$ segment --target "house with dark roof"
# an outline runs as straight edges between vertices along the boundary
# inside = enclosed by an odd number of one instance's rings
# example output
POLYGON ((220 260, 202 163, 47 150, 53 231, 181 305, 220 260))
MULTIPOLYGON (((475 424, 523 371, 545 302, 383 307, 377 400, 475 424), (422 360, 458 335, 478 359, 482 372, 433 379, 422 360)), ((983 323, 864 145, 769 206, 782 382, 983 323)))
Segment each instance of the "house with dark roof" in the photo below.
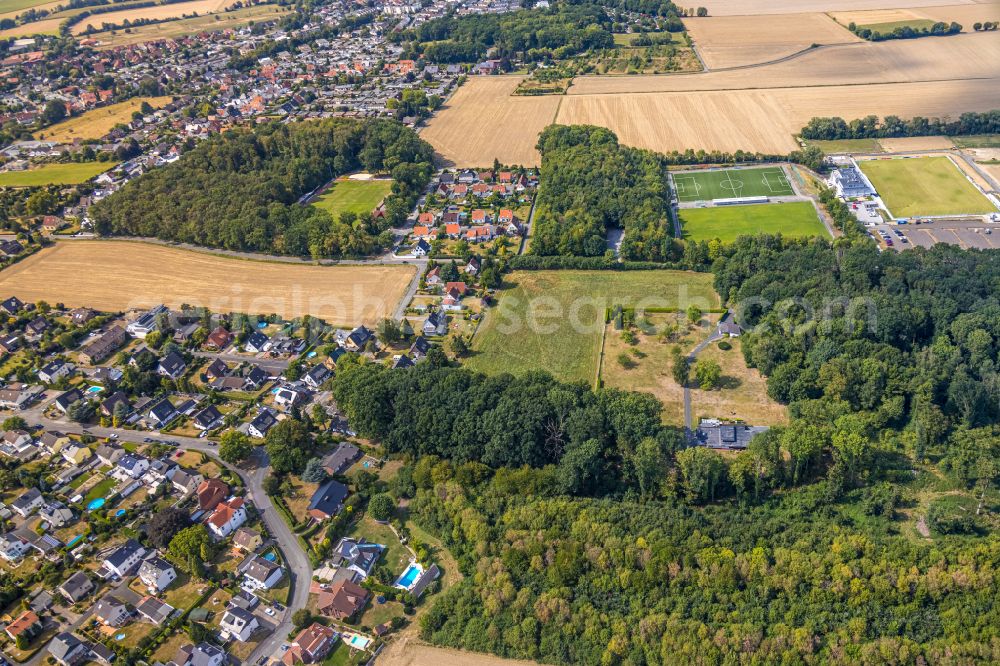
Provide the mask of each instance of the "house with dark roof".
POLYGON ((422 326, 422 330, 425 336, 441 336, 447 334, 448 329, 447 318, 446 314, 442 312, 431 312, 422 326))
POLYGON ((213 404, 197 412, 193 417, 193 424, 200 430, 206 431, 217 427, 222 424, 223 416, 221 412, 213 404))
POLYGON ((73 388, 62 393, 55 399, 53 403, 61 412, 66 413, 71 405, 84 398, 83 392, 78 388, 73 388))
POLYGON ((213 381, 219 378, 228 376, 230 372, 228 365, 222 360, 217 358, 212 361, 205 370, 205 376, 209 382, 213 381))
POLYGON ((356 446, 348 442, 340 442, 334 450, 322 459, 322 467, 328 474, 333 475, 342 474, 355 462, 362 457, 362 451, 356 446))
POLYGON ((374 333, 362 325, 350 332, 344 343, 345 348, 351 351, 359 351, 363 350, 367 343, 374 338, 374 333))
POLYGON ((266 351, 270 349, 272 343, 269 337, 260 331, 255 331, 246 338, 243 346, 246 351, 252 353, 258 353, 266 351))
POLYGON ((152 623, 158 626, 169 620, 175 611, 173 607, 153 596, 147 596, 142 598, 136 606, 136 611, 152 623))
POLYGON ((335 516, 339 513, 348 494, 347 487, 334 479, 330 479, 319 486, 313 495, 308 506, 308 512, 311 517, 321 521, 335 516))
POLYGON ((172 351, 159 361, 157 368, 157 373, 171 379, 177 379, 183 375, 187 368, 186 362, 183 357, 175 351, 172 351))
POLYGON ((102 568, 119 578, 123 578, 126 576, 138 566, 146 552, 145 548, 133 539, 128 539, 124 544, 112 552, 103 562, 102 568))
POLYGON ((125 414, 131 413, 132 409, 127 396, 123 391, 118 390, 114 392, 101 402, 100 411, 104 416, 113 417, 115 409, 119 404, 124 404, 125 414))
POLYGON ((61 632, 55 636, 49 644, 47 649, 50 655, 62 666, 76 666, 84 662, 89 658, 90 650, 78 638, 67 632, 61 632))
POLYGON ((94 608, 93 614, 102 624, 112 627, 118 627, 124 625, 131 618, 131 613, 124 601, 114 595, 109 593, 99 600, 94 608))
POLYGON ((251 592, 262 589, 272 589, 284 576, 284 570, 280 565, 257 555, 251 555, 241 564, 239 569, 244 576, 243 588, 251 592))
POLYGON ((73 574, 58 588, 58 592, 70 603, 76 603, 87 597, 94 591, 95 587, 94 583, 84 571, 78 571, 73 574))
POLYGON ((260 411, 248 425, 248 434, 257 438, 264 438, 269 430, 274 426, 277 421, 275 414, 269 409, 265 408, 260 411))
POLYGON ((235 607, 227 608, 222 617, 219 626, 222 633, 222 637, 227 640, 231 638, 243 642, 247 642, 261 625, 254 614, 237 606, 235 607))
POLYGON ((158 428, 162 428, 170 423, 180 416, 173 404, 165 396, 146 411, 146 417, 152 426, 158 428))
POLYGON ((317 389, 329 380, 333 375, 330 369, 325 365, 321 363, 314 366, 302 377, 304 383, 314 389, 317 389))

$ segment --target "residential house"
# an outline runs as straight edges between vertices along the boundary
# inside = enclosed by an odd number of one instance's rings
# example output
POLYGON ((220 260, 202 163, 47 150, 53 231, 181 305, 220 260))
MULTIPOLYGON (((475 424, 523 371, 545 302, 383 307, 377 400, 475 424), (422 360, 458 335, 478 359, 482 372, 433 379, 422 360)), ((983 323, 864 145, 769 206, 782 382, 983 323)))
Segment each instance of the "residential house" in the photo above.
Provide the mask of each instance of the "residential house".
POLYGON ((279 388, 273 395, 273 401, 275 405, 283 408, 288 409, 304 402, 308 399, 308 394, 304 390, 288 385, 279 388))
POLYGON ((23 302, 15 296, 13 296, 1 302, 0 303, 0 309, 12 316, 17 314, 25 307, 23 302))
POLYGON ((165 305, 159 305, 144 313, 126 326, 126 331, 135 338, 143 339, 150 333, 159 328, 158 321, 160 315, 169 313, 165 305))
POLYGON ((221 412, 214 405, 210 405, 196 413, 193 417, 193 424, 200 430, 207 431, 217 427, 222 424, 224 418, 221 412))
POLYGON ((164 397, 146 411, 146 417, 151 426, 161 428, 167 425, 180 416, 180 415, 168 398, 164 397))
POLYGON ((395 370, 400 369, 404 369, 414 367, 415 365, 412 359, 405 355, 399 355, 394 358, 391 368, 395 370))
POLYGON ((124 344, 128 338, 126 330, 117 325, 112 327, 96 339, 84 345, 81 349, 78 355, 81 361, 91 365, 99 363, 105 359, 124 344))
POLYGON ((38 372, 38 376, 41 381, 48 384, 53 383, 61 378, 70 376, 75 369, 73 365, 61 359, 56 359, 42 367, 38 372))
POLYGON ((368 577, 386 547, 384 545, 365 542, 363 538, 359 541, 351 537, 344 537, 339 542, 333 552, 331 559, 333 565, 350 571, 355 574, 355 583, 368 577))
POLYGON ((227 657, 225 652, 221 649, 210 644, 202 642, 197 645, 185 645, 180 648, 174 662, 176 666, 222 666, 226 663, 227 657))
POLYGON ((45 431, 39 437, 39 443, 45 451, 53 455, 59 454, 65 446, 69 445, 73 441, 65 434, 58 431, 45 431))
POLYGON ((348 494, 347 486, 331 478, 319 486, 313 495, 308 506, 308 512, 311 517, 321 521, 335 516, 339 513, 348 494))
POLYGON ((337 582, 328 590, 321 590, 319 594, 318 607, 320 613, 341 621, 346 620, 356 615, 366 604, 370 595, 369 591, 353 582, 343 579, 337 582))
POLYGON ((280 565, 257 555, 252 555, 240 566, 244 577, 243 587, 250 590, 271 589, 284 577, 284 571, 280 565))
POLYGON ((114 392, 101 402, 100 410, 103 415, 107 417, 114 417, 116 407, 120 404, 124 405, 125 414, 131 413, 131 406, 129 402, 127 394, 119 390, 114 392))
POLYGON ((425 336, 442 336, 447 334, 448 329, 447 316, 442 312, 432 312, 427 318, 422 326, 422 330, 425 336))
POLYGON ((205 370, 206 379, 210 382, 229 375, 230 370, 226 363, 219 359, 214 359, 205 370))
POLYGON ((97 313, 92 309, 84 307, 73 308, 69 313, 70 318, 73 324, 80 326, 87 323, 96 316, 97 313))
POLYGON ((246 522, 247 516, 244 499, 240 497, 235 497, 226 501, 219 503, 207 522, 209 529, 218 537, 225 538, 246 522))
POLYGON ((117 465, 117 463, 125 454, 125 450, 116 444, 110 443, 106 443, 98 446, 96 454, 100 462, 104 465, 117 465))
POLYGON ((40 491, 36 488, 30 488, 10 503, 10 507, 13 511, 23 518, 27 518, 41 508, 45 501, 40 491))
POLYGON ((16 643, 19 638, 23 637, 28 640, 41 633, 43 625, 38 615, 33 610, 25 610, 7 625, 5 630, 7 635, 16 643))
POLYGON ((42 386, 30 386, 17 382, 12 382, 2 389, 0 389, 0 408, 9 409, 24 409, 34 401, 44 390, 42 386))
POLYGON ((157 368, 157 373, 161 375, 175 380, 182 376, 185 372, 187 367, 184 359, 178 352, 172 351, 159 361, 157 368))
POLYGON ((432 247, 425 240, 421 239, 414 244, 412 251, 413 256, 418 257, 422 257, 428 255, 432 247))
POLYGON ((20 561, 26 554, 32 550, 32 545, 31 541, 23 537, 18 531, 13 531, 0 536, 0 558, 12 563, 20 561))
POLYGON ((481 261, 478 256, 474 255, 469 258, 469 259, 463 269, 466 274, 474 276, 478 274, 481 268, 481 261))
POLYGON ((60 453, 64 460, 73 465, 81 465, 92 457, 92 453, 89 447, 71 441, 62 447, 60 453))
POLYGON ((94 608, 93 614, 96 619, 106 626, 117 627, 124 625, 132 615, 125 602, 112 594, 107 594, 98 601, 94 608))
POLYGON ((204 344, 205 348, 221 351, 227 348, 232 342, 234 338, 233 334, 221 326, 218 326, 208 335, 204 344))
POLYGON ((77 571, 68 578, 58 589, 59 593, 66 599, 68 603, 74 604, 88 597, 95 589, 95 585, 88 575, 83 571, 77 571))
POLYGON ((178 577, 175 568, 167 561, 159 557, 152 557, 142 562, 138 572, 139 579, 146 587, 150 594, 157 594, 167 589, 172 582, 178 577))
POLYGON ((225 483, 218 479, 210 478, 202 481, 197 488, 197 493, 199 509, 206 511, 214 510, 217 506, 229 496, 230 492, 229 486, 225 483))
POLYGON ((184 494, 195 493, 204 480, 203 475, 194 470, 178 467, 172 474, 170 479, 175 489, 184 494))
POLYGON ((337 445, 336 449, 322 459, 322 467, 328 474, 333 475, 343 474, 355 462, 362 457, 361 450, 356 446, 347 442, 341 442, 337 445))
POLYGON ((260 411, 248 425, 248 434, 257 438, 264 438, 269 430, 277 421, 275 414, 269 409, 265 408, 260 411))
POLYGON ((244 350, 250 353, 258 353, 268 351, 272 345, 270 338, 262 332, 256 331, 248 336, 244 343, 244 350))
POLYGON ((337 644, 338 632, 331 628, 316 622, 303 629, 295 638, 291 645, 282 657, 285 666, 295 666, 299 664, 311 664, 321 662, 337 644))
POLYGON ((71 405, 83 399, 85 394, 78 388, 74 388, 60 394, 53 402, 53 405, 63 413, 67 413, 71 405))
POLYGON ((333 375, 330 369, 323 364, 317 364, 308 371, 303 377, 304 383, 314 389, 318 389, 330 379, 333 375))
POLYGON ((139 479, 150 469, 150 461, 146 458, 137 454, 129 453, 125 453, 118 461, 112 475, 121 480, 134 479, 139 479))
POLYGON ((260 626, 259 622, 254 614, 238 606, 229 608, 224 613, 220 622, 220 629, 225 640, 232 638, 241 642, 247 642, 260 626))
POLYGON ((50 525, 55 528, 60 528, 73 522, 75 518, 73 511, 66 505, 62 502, 57 500, 54 500, 44 503, 39 510, 40 517, 50 525))
POLYGON ((176 610, 168 604, 153 596, 144 596, 136 606, 136 611, 154 625, 159 626, 169 620, 176 610))
POLYGON ((49 644, 47 649, 52 658, 62 666, 76 666, 88 660, 90 655, 90 650, 77 638, 73 635, 67 632, 61 632, 55 636, 49 644))
POLYGON ((35 456, 39 450, 30 434, 22 430, 11 430, 5 432, 0 443, 0 451, 10 457, 15 458, 23 462, 35 456))
POLYGON ((418 361, 426 357, 431 347, 431 345, 427 338, 422 335, 416 337, 409 350, 409 354, 416 360, 418 361))
POLYGON ((425 275, 424 282, 428 287, 436 286, 442 283, 439 266, 435 266, 425 275))
POLYGON ((246 374, 243 379, 243 388, 254 390, 260 389, 265 383, 271 379, 270 375, 258 366, 253 366, 246 374))
POLYGON ((344 343, 344 347, 350 351, 361 352, 370 340, 374 339, 374 333, 362 325, 350 332, 344 343))
POLYGON ((251 553, 256 552, 262 546, 263 542, 261 535, 258 531, 245 527, 241 527, 233 534, 233 545, 237 548, 251 553))
POLYGON ((129 574, 138 566, 146 552, 145 548, 133 539, 128 539, 126 543, 114 550, 103 562, 102 570, 103 568, 119 579, 123 578, 129 574))

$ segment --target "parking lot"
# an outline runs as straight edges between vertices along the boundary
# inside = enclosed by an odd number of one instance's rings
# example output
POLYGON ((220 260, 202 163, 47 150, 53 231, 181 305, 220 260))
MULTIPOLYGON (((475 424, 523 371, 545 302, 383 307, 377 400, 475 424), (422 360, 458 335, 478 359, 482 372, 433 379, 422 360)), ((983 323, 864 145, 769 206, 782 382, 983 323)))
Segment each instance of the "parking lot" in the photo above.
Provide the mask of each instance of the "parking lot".
POLYGON ((946 243, 960 246, 964 249, 972 248, 989 249, 1000 248, 1000 225, 993 225, 978 221, 970 222, 948 221, 936 221, 919 224, 895 225, 880 224, 868 229, 883 247, 890 247, 897 250, 902 250, 915 246, 930 247, 937 243, 946 243), (891 243, 886 240, 886 235, 891 243))

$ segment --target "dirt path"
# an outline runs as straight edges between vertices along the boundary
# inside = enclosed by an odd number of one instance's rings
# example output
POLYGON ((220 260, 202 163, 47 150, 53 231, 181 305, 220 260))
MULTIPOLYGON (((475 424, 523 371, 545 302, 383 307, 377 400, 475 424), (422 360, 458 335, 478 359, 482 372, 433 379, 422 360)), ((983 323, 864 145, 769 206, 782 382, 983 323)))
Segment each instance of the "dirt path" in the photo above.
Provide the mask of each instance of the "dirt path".
POLYGON ((535 662, 501 658, 491 655, 463 651, 454 649, 431 646, 409 636, 400 636, 384 649, 374 662, 379 666, 534 666, 535 662))

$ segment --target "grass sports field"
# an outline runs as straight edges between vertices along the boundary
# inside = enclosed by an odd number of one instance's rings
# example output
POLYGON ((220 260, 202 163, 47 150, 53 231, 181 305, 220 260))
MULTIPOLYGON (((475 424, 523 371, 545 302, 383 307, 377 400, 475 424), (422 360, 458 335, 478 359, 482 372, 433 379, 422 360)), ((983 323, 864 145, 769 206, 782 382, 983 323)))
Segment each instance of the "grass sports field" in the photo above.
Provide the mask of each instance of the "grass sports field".
POLYGON ((997 212, 989 200, 972 185, 949 158, 937 157, 909 158, 859 161, 859 165, 895 217, 977 214, 997 212))
POLYGON ((781 167, 773 166, 744 169, 732 169, 674 173, 673 178, 679 201, 684 202, 740 197, 761 196, 793 196, 794 191, 781 167))
POLYGON ((84 182, 114 167, 115 162, 81 162, 83 163, 47 164, 24 171, 0 172, 0 187, 30 187, 52 185, 70 185, 84 182))
POLYGON ((726 243, 735 241, 738 236, 765 233, 773 234, 780 233, 787 237, 828 236, 824 226, 810 202, 790 202, 784 203, 685 209, 679 210, 685 239, 699 241, 717 238, 726 243))
POLYGON ((598 366, 605 309, 618 304, 643 308, 700 306, 703 310, 719 306, 719 298, 712 289, 712 275, 680 271, 630 271, 520 271, 511 277, 512 285, 503 293, 497 306, 489 312, 473 339, 473 351, 465 364, 473 369, 492 374, 507 372, 518 374, 542 368, 563 381, 594 382, 598 366))
POLYGON ((140 111, 143 101, 147 102, 155 109, 165 106, 171 101, 171 97, 132 98, 126 101, 94 109, 41 130, 35 133, 34 139, 71 143, 75 140, 100 139, 113 129, 117 124, 131 122, 133 112, 140 111))
POLYGON ((330 212, 334 219, 338 219, 341 213, 348 212, 355 213, 359 215, 372 212, 375 208, 391 191, 392 183, 391 179, 367 180, 353 180, 345 179, 336 181, 310 203, 319 208, 330 212))
POLYGON ((16 295, 26 302, 63 302, 70 307, 87 306, 109 311, 148 307, 162 303, 177 309, 182 303, 207 307, 215 312, 277 313, 285 320, 309 314, 337 326, 373 325, 381 318, 392 314, 414 274, 413 266, 328 266, 242 259, 139 242, 117 241, 65 240, 55 244, 0 272, 0 292, 16 295))

